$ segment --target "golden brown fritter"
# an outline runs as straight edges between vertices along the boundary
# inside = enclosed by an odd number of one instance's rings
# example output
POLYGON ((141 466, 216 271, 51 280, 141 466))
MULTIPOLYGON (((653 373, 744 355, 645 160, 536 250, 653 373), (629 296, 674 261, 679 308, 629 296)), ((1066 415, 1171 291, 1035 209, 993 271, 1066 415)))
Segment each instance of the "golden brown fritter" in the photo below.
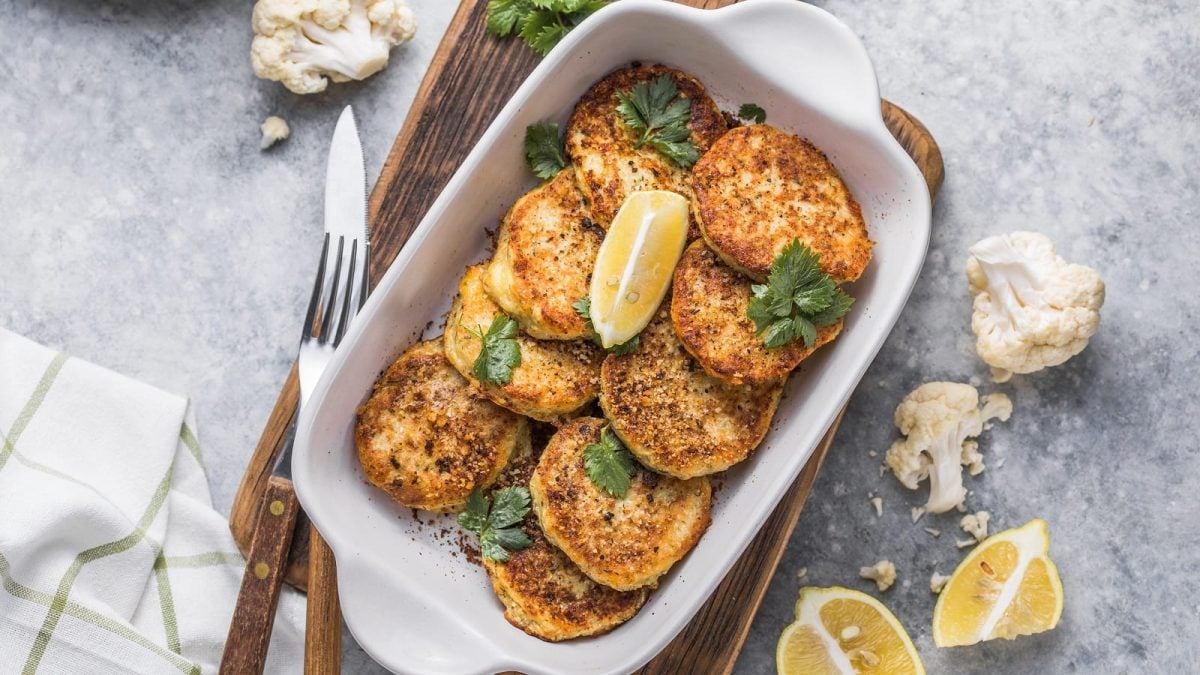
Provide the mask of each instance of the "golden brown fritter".
POLYGON ((459 372, 478 386, 494 402, 513 411, 542 421, 559 422, 577 411, 595 398, 599 389, 599 370, 604 353, 590 341, 541 341, 524 334, 518 334, 522 363, 513 370, 511 381, 504 385, 477 381, 472 372, 473 363, 482 349, 481 341, 471 330, 486 332, 501 310, 483 289, 484 264, 468 268, 459 286, 459 292, 447 317, 444 336, 446 356, 459 372))
MULTIPOLYGON (((684 72, 660 65, 627 67, 613 72, 593 85, 577 104, 569 120, 566 131, 566 150, 575 168, 579 184, 586 196, 596 222, 606 229, 630 192, 642 190, 669 190, 691 198, 689 170, 678 166, 648 145, 635 149, 633 132, 625 124, 616 110, 618 91, 629 91, 637 83, 650 81, 663 74, 670 75, 675 81, 681 95, 691 100, 691 140, 703 154, 728 129, 725 119, 700 82, 684 72)), ((689 238, 700 236, 693 221, 689 238)))
POLYGON ((820 347, 830 342, 840 333, 843 321, 818 329, 817 339, 812 348, 806 348, 801 340, 776 348, 766 348, 746 312, 752 295, 751 281, 719 260, 703 241, 695 241, 687 248, 674 272, 671 314, 677 336, 689 353, 713 376, 729 383, 757 385, 785 379, 796 366, 820 347))
POLYGON ((494 481, 514 451, 529 445, 528 421, 480 396, 444 357, 441 339, 418 343, 399 357, 375 384, 371 398, 358 409, 355 437, 358 457, 368 480, 405 506, 434 511, 460 509, 471 492, 494 481))
POLYGON ((588 337, 587 325, 571 305, 588 294, 590 277, 603 236, 603 230, 593 224, 572 170, 564 169, 548 182, 526 194, 515 203, 503 220, 497 235, 495 256, 488 265, 484 281, 487 292, 505 312, 518 321, 523 330, 535 339, 570 340, 588 337))
POLYGON ((710 523, 711 487, 706 477, 683 480, 659 475, 639 467, 624 498, 616 498, 601 490, 587 475, 584 465, 584 451, 587 445, 599 442, 604 420, 596 418, 579 418, 561 426, 543 452, 529 484, 532 504, 547 539, 559 548, 590 578, 608 587, 627 591, 653 585, 676 562, 692 549, 710 523))
MULTIPOLYGON (((558 641, 604 633, 633 617, 643 605, 650 591, 645 588, 628 591, 618 591, 599 584, 588 577, 560 550, 549 543, 542 532, 535 513, 531 510, 521 525, 533 543, 527 548, 511 552, 507 563, 484 559, 484 565, 496 594, 505 607, 505 618, 515 626, 536 637, 550 641, 558 641)), ((513 456, 493 487, 493 491, 516 485, 527 486, 540 456, 530 449, 513 456)))
POLYGON ((603 365, 600 404, 613 429, 640 461, 656 471, 682 478, 706 475, 721 471, 746 458, 765 436, 783 390, 784 381, 755 385, 732 385, 712 377, 690 356, 678 340, 671 322, 669 299, 641 335, 639 349, 625 356, 608 355, 603 365))
POLYGON ((860 207, 825 154, 805 140, 762 123, 733 129, 719 140, 695 165, 692 172, 694 214, 709 245, 731 266, 759 281, 765 280, 775 256, 797 237, 820 256, 823 269, 839 283, 857 280, 870 260, 872 245, 860 207))

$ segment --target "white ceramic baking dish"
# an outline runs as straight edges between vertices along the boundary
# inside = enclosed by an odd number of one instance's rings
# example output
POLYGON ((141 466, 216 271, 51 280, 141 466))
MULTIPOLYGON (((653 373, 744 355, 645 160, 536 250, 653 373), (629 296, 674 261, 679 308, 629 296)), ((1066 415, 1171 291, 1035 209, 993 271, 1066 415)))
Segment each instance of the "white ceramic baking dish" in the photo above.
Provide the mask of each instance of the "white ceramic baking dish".
POLYGON ((343 612, 352 633, 367 652, 393 671, 417 673, 614 673, 631 671, 648 661, 682 629, 734 563, 794 479, 891 331, 922 266, 929 235, 931 202, 919 171, 882 124, 876 78, 864 48, 851 30, 824 11, 792 0, 751 0, 720 10, 698 10, 659 0, 623 0, 600 11, 572 33, 534 71, 478 142, 391 266, 346 337, 301 418, 293 462, 294 481, 301 503, 335 551, 343 612), (378 374, 433 321, 435 334, 465 266, 487 257, 488 236, 512 201, 535 184, 523 165, 521 146, 526 125, 543 119, 564 122, 575 101, 602 75, 635 60, 673 65, 698 76, 724 110, 752 101, 767 109, 770 123, 808 138, 827 153, 861 203, 871 236, 878 242, 872 264, 851 292, 858 299, 840 338, 806 363, 792 378, 770 435, 753 456, 730 471, 715 501, 712 525, 695 550, 667 574, 637 617, 607 635, 556 644, 540 641, 507 624, 482 568, 468 562, 441 528, 455 529, 452 519, 421 514, 424 525, 365 482, 355 457, 352 439, 356 407, 364 400, 378 374))

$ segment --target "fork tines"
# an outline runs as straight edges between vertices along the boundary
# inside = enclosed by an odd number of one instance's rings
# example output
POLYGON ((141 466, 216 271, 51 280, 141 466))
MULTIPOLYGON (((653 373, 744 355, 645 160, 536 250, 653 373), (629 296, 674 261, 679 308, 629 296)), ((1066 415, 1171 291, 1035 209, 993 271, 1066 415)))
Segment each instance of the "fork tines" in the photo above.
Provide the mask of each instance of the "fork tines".
POLYGON ((326 277, 332 236, 326 232, 324 239, 318 268, 309 305, 306 314, 301 343, 313 340, 322 345, 330 344, 335 347, 340 343, 350 319, 355 315, 365 300, 367 288, 366 275, 359 273, 360 280, 355 276, 359 261, 358 250, 366 246, 357 239, 349 240, 349 259, 343 267, 344 254, 347 242, 344 236, 338 235, 336 243, 336 250, 332 273, 326 277), (356 286, 360 286, 356 304, 354 298, 356 286), (361 283, 355 284, 357 278, 361 283))

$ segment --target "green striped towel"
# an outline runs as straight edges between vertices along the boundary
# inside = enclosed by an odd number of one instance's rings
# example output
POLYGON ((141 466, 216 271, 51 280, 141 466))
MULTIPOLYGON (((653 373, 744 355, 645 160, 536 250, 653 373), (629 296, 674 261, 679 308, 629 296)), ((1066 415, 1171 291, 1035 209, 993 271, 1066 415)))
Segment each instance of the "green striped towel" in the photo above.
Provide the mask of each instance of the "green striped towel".
MULTIPOLYGON (((0 601, 0 673, 215 673, 245 565, 222 516, 213 509, 188 400, 49 349, 0 328, 0 601)), ((304 598, 288 589, 281 599, 267 666, 268 672, 300 672, 302 660, 304 598)))

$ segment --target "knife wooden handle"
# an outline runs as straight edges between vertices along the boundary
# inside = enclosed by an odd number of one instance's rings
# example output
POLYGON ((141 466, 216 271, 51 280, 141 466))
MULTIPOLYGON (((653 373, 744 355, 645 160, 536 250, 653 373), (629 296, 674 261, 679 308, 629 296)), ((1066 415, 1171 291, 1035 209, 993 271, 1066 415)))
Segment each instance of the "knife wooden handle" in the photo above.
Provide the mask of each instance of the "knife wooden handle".
POLYGON ((304 675, 338 675, 341 671, 341 651, 342 625, 337 584, 335 559, 331 550, 314 526, 309 525, 309 560, 304 675))
POLYGON ((269 480, 259 507, 257 522, 247 559, 247 563, 226 641, 219 672, 224 675, 258 674, 263 672, 288 555, 300 507, 290 480, 273 475, 269 480))

